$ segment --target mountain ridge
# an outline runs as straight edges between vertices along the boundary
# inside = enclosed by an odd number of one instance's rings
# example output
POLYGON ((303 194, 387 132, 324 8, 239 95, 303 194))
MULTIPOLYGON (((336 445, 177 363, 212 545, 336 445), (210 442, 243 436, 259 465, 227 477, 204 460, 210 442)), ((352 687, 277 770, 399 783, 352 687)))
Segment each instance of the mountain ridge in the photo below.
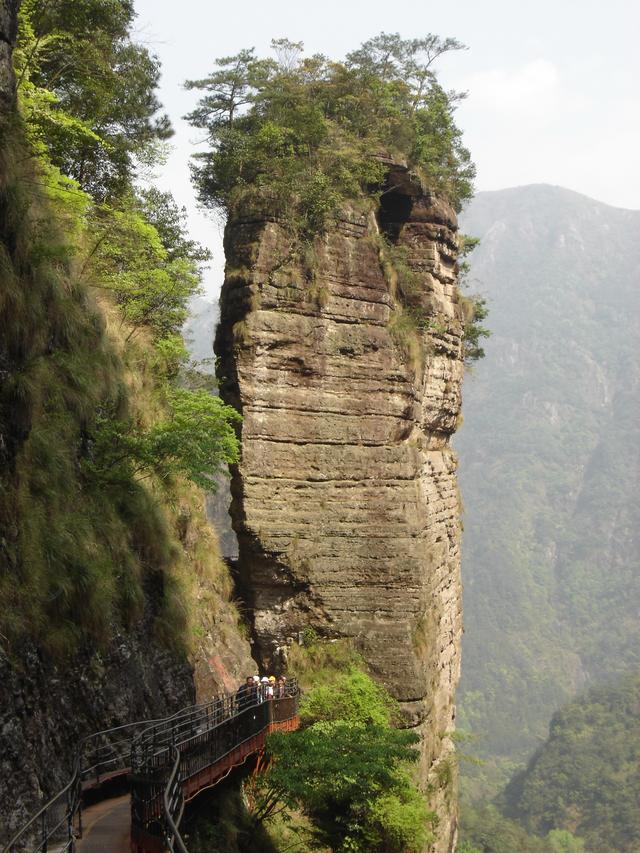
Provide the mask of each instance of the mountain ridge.
POLYGON ((464 218, 466 212, 478 199, 518 193, 522 194, 527 191, 549 192, 567 197, 576 197, 616 211, 635 213, 640 213, 640 208, 632 208, 611 204, 595 198, 587 193, 557 184, 552 184, 544 182, 536 182, 505 187, 493 190, 478 190, 474 196, 465 206, 460 217, 464 218))

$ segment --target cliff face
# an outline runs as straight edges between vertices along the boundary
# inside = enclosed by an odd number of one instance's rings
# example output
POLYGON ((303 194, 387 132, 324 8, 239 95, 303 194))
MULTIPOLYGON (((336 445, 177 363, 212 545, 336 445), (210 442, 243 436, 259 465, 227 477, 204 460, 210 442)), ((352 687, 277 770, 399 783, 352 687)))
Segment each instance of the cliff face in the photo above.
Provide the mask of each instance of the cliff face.
POLYGON ((0 115, 12 108, 15 98, 15 84, 12 60, 12 51, 17 35, 17 19, 20 0, 3 0, 0 4, 0 115))
MULTIPOLYGON (((107 624, 99 646, 86 637, 73 645, 73 651, 55 658, 32 637, 54 632, 53 624, 30 625, 28 612, 22 612, 11 596, 13 588, 29 590, 35 574, 33 541, 25 548, 20 537, 29 515, 45 519, 51 528, 54 516, 72 519, 80 503, 91 505, 77 462, 76 430, 93 398, 82 396, 75 375, 61 367, 72 354, 82 366, 97 364, 92 383, 99 388, 108 380, 133 387, 134 381, 115 352, 119 343, 98 308, 75 281, 41 276, 30 254, 29 227, 34 218, 46 216, 52 231, 62 228, 29 174, 19 121, 13 121, 15 94, 10 50, 16 34, 17 1, 0 1, 0 329, 0 578, 4 584, 0 596, 3 613, 25 626, 19 642, 0 631, 0 803, 0 847, 49 798, 68 782, 76 748, 83 735, 135 720, 166 715, 220 690, 234 688, 253 666, 249 644, 238 629, 238 615, 230 601, 233 586, 219 555, 215 533, 205 524, 202 494, 186 486, 170 508, 145 504, 164 524, 148 519, 148 543, 160 539, 194 584, 192 626, 198 638, 183 637, 192 657, 162 639, 161 603, 170 595, 185 592, 164 574, 152 547, 145 563, 143 598, 134 620, 107 624), (65 417, 72 426, 56 435, 56 460, 72 454, 76 464, 60 471, 28 453, 34 434, 54 418, 56 397, 72 390, 74 403, 65 404, 65 417), (99 361, 108 348, 112 358, 99 361), (35 475, 39 488, 29 491, 35 475), (60 323, 71 333, 61 336, 60 323), (30 500, 17 500, 25 492, 30 500)), ((70 575, 81 589, 73 615, 89 609, 95 583, 87 584, 80 565, 72 564, 70 575)), ((98 541, 106 523, 97 510, 83 531, 85 538, 98 541)), ((129 513, 124 531, 132 542, 145 530, 129 513)), ((124 587, 122 565, 115 550, 111 561, 119 591, 124 587)), ((80 628, 73 623, 66 628, 80 636, 80 628)), ((85 543, 72 539, 77 551, 85 543)))
POLYGON ((186 662, 150 642, 143 627, 138 634, 114 637, 107 650, 101 653, 83 649, 74 660, 58 666, 46 662, 34 647, 22 647, 18 661, 0 654, 0 771, 7 783, 0 790, 0 842, 7 842, 43 802, 67 784, 72 769, 76 746, 84 735, 126 722, 169 714, 194 701, 192 674, 186 662))
POLYGON ((459 414, 462 372, 460 309, 456 302, 456 219, 451 207, 423 192, 402 167, 392 166, 378 215, 346 211, 335 228, 315 243, 302 262, 294 257, 286 230, 276 218, 255 210, 242 211, 228 223, 225 238, 227 273, 221 297, 221 319, 216 342, 223 396, 242 410, 242 461, 232 478, 232 515, 239 542, 239 575, 253 613, 257 655, 268 668, 286 666, 286 645, 308 626, 327 638, 353 637, 372 669, 401 703, 408 725, 418 727, 423 738, 422 779, 440 819, 436 851, 450 850, 456 834, 449 733, 455 722, 454 691, 458 680, 460 635, 459 527, 455 456, 448 444, 459 414), (422 357, 409 360, 401 333, 397 302, 381 261, 380 230, 402 248, 408 266, 419 281, 420 310, 429 320, 419 334, 422 357))

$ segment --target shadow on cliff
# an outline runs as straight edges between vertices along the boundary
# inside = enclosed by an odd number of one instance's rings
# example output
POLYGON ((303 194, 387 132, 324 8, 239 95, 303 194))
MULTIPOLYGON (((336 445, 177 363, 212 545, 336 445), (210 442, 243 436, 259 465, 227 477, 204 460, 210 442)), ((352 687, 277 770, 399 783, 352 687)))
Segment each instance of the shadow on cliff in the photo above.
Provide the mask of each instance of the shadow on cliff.
POLYGON ((203 793, 195 799, 186 812, 182 829, 184 838, 187 839, 190 853, 274 853, 278 853, 278 849, 262 825, 254 821, 248 812, 240 788, 240 773, 244 776, 251 772, 251 768, 236 771, 233 778, 216 786, 213 790, 203 793))

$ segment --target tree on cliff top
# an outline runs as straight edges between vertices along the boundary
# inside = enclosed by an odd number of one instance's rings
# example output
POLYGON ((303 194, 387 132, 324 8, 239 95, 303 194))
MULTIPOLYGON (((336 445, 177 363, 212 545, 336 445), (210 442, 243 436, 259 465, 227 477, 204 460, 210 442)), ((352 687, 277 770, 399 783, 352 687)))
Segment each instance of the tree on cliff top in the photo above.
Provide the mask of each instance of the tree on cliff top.
POLYGON ((376 155, 384 154, 403 160, 431 188, 447 197, 457 207, 471 195, 475 170, 453 119, 456 103, 462 95, 443 90, 432 67, 440 55, 463 47, 457 40, 430 35, 421 39, 403 39, 397 34, 380 34, 337 63, 321 55, 303 56, 302 44, 282 39, 272 42, 277 59, 259 59, 252 48, 218 60, 214 71, 204 79, 187 81, 186 87, 204 92, 197 106, 186 118, 196 127, 207 131, 208 151, 195 155, 193 171, 202 204, 229 211, 239 199, 256 192, 275 202, 296 200, 297 229, 303 233, 318 233, 344 200, 363 197, 382 182, 384 166, 376 155))

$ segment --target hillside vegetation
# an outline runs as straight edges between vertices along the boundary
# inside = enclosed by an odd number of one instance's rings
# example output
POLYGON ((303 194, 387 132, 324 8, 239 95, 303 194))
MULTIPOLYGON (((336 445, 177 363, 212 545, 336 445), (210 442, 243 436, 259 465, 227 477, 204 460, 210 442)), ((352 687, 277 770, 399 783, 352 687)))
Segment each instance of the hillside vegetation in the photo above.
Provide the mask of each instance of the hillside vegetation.
POLYGON ((547 740, 536 752, 526 769, 512 780, 501 799, 505 812, 535 833, 544 833, 552 829, 568 829, 584 839, 586 850, 596 853, 631 853, 640 849, 640 811, 637 804, 640 786, 640 680, 637 676, 618 683, 593 689, 581 695, 554 715, 547 740))
POLYGON ((135 189, 138 169, 155 161, 170 130, 154 94, 160 70, 156 59, 130 38, 134 10, 129 2, 43 2, 26 0, 22 7, 15 59, 19 112, 3 121, 0 172, 0 323, 3 329, 0 353, 0 445, 3 465, 0 486, 2 644, 14 656, 25 638, 54 656, 66 656, 81 642, 104 643, 117 627, 127 627, 145 614, 161 637, 186 649, 191 642, 190 607, 195 605, 195 584, 207 574, 223 586, 215 547, 207 555, 197 548, 198 538, 211 539, 203 524, 202 499, 190 482, 206 488, 221 466, 237 458, 236 413, 204 391, 189 391, 180 380, 186 353, 180 334, 188 299, 199 287, 200 265, 208 254, 187 237, 183 215, 168 194, 135 189))
POLYGON ((523 765, 546 733, 551 714, 586 685, 637 671, 640 640, 637 612, 640 599, 639 543, 640 517, 640 418, 640 289, 640 213, 615 209, 559 187, 532 186, 477 195, 461 217, 464 230, 481 238, 479 246, 470 257, 472 286, 489 299, 492 332, 483 362, 465 384, 465 424, 455 442, 461 458, 460 481, 466 510, 463 555, 465 632, 461 692, 462 725, 477 735, 477 752, 488 761, 483 768, 466 768, 469 792, 495 791, 514 767, 523 765))

